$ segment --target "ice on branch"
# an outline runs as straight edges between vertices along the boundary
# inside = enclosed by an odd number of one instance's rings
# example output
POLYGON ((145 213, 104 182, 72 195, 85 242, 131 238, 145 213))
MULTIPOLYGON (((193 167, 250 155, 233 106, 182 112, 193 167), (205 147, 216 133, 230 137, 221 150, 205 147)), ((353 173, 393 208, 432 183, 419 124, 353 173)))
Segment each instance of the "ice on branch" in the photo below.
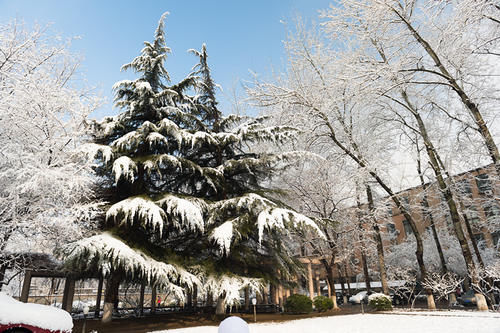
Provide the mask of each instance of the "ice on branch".
POLYGON ((200 283, 198 278, 182 268, 156 260, 136 249, 133 249, 122 241, 109 233, 105 233, 87 238, 67 245, 60 250, 60 254, 64 259, 66 263, 73 263, 84 270, 93 270, 97 268, 104 277, 110 276, 112 270, 121 270, 132 279, 144 279, 149 283, 153 283, 159 287, 173 292, 176 297, 180 299, 184 299, 184 292, 182 287, 172 282, 178 280, 188 284, 191 288, 193 283, 197 284, 200 283))
POLYGON ((118 122, 117 117, 105 117, 102 121, 97 123, 100 127, 103 135, 107 136, 112 134, 115 130, 115 129, 120 127, 121 125, 119 121, 118 122))
POLYGON ((151 86, 148 82, 140 80, 135 82, 135 88, 139 91, 146 91, 150 92, 152 91, 151 86))
POLYGON ((314 230, 320 237, 325 238, 323 233, 312 219, 288 209, 278 208, 272 208, 264 210, 260 213, 257 220, 259 236, 259 242, 261 242, 264 231, 266 229, 270 230, 275 229, 285 229, 286 227, 291 225, 294 228, 304 227, 308 227, 314 230))
POLYGON ((210 205, 210 211, 216 213, 211 215, 207 221, 207 224, 211 225, 215 222, 218 216, 224 212, 233 211, 240 215, 247 213, 253 213, 253 215, 257 215, 261 211, 267 207, 271 206, 272 207, 276 205, 273 202, 257 194, 253 193, 250 193, 243 196, 224 200, 217 201, 210 205))
POLYGON ((211 275, 205 278, 203 285, 204 292, 210 292, 217 297, 225 297, 225 305, 231 306, 240 304, 240 290, 248 287, 258 293, 263 288, 263 280, 255 278, 249 278, 237 276, 227 276, 229 275, 215 276, 211 275))
POLYGON ((113 156, 112 148, 106 145, 103 145, 91 143, 87 143, 87 144, 82 145, 81 149, 89 158, 93 159, 98 158, 99 154, 101 154, 104 162, 106 163, 110 161, 113 156))
POLYGON ((144 162, 144 168, 148 175, 149 175, 153 172, 160 174, 162 170, 166 170, 178 172, 187 172, 201 176, 204 178, 207 184, 217 191, 217 187, 214 183, 213 179, 220 178, 223 176, 218 169, 207 167, 201 167, 194 162, 188 159, 166 154, 153 156, 148 160, 144 162))
POLYGON ((111 147, 115 148, 120 151, 128 151, 133 150, 141 143, 142 139, 142 134, 141 134, 136 131, 131 131, 114 141, 111 145, 111 147))
POLYGON ((198 131, 193 134, 188 131, 179 128, 177 124, 170 120, 165 118, 160 123, 160 125, 157 130, 166 134, 173 137, 177 141, 179 145, 184 145, 193 148, 198 145, 205 144, 214 145, 218 143, 212 134, 205 132, 198 131))
MULTIPOLYGON (((158 155, 152 157, 144 162, 144 168, 146 172, 147 172, 149 176, 152 172, 156 172, 161 175, 161 169, 174 170, 178 170, 182 171, 183 167, 187 166, 183 159, 178 158, 174 156, 166 154, 158 155)), ((201 169, 199 166, 192 164, 187 168, 193 170, 191 169, 198 167, 201 173, 201 169)))
POLYGON ((147 136, 146 140, 149 144, 150 147, 154 146, 163 145, 167 145, 168 143, 167 139, 162 135, 156 132, 152 132, 147 136))
POLYGON ((177 124, 170 120, 166 118, 165 118, 163 119, 162 119, 158 128, 158 131, 162 132, 172 137, 177 141, 179 145, 181 145, 185 139, 185 133, 179 128, 177 124))
POLYGON ((209 238, 214 241, 219 247, 221 253, 229 254, 230 250, 231 242, 233 238, 234 231, 233 224, 237 219, 232 219, 234 220, 227 221, 214 229, 209 238))
POLYGON ((199 230, 203 232, 204 230, 204 226, 203 211, 206 205, 202 200, 193 197, 193 203, 192 201, 171 195, 166 195, 160 200, 156 202, 159 206, 163 207, 173 225, 179 229, 199 230))
POLYGON ((223 165, 218 166, 217 169, 220 173, 228 175, 228 174, 232 174, 237 173, 241 171, 245 171, 251 174, 253 174, 256 169, 261 166, 268 164, 267 160, 262 159, 250 158, 245 158, 238 160, 230 160, 226 161, 223 165))
POLYGON ((191 139, 191 148, 193 148, 201 143, 204 143, 210 145, 217 145, 217 142, 212 135, 206 132, 204 132, 198 131, 193 134, 190 139, 191 139))
POLYGON ((132 183, 134 182, 135 174, 137 171, 137 166, 133 160, 126 156, 122 156, 114 161, 112 171, 115 177, 115 182, 116 184, 122 177, 132 183))
POLYGON ((117 81, 112 87, 113 90, 115 91, 119 89, 124 87, 128 87, 132 85, 133 83, 133 81, 129 80, 120 80, 122 81, 117 81))
POLYGON ((123 224, 125 223, 133 225, 135 221, 139 221, 145 227, 151 227, 162 235, 164 223, 168 220, 164 210, 152 201, 143 197, 131 197, 133 198, 128 198, 117 203, 110 207, 106 214, 106 219, 108 220, 112 219, 116 224, 123 224))

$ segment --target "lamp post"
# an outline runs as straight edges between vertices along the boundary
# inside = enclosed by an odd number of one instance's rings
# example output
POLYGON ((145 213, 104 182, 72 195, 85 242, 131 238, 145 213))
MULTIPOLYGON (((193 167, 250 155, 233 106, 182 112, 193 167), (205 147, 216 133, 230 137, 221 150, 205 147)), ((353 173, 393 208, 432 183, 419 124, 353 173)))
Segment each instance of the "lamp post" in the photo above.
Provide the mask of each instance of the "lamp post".
POLYGON ((83 308, 84 319, 82 329, 82 333, 85 333, 86 331, 86 317, 89 312, 89 306, 87 305, 86 304, 83 308))
POLYGON ((252 302, 254 313, 254 322, 256 322, 256 305, 257 301, 255 297, 254 299, 253 297, 252 302))

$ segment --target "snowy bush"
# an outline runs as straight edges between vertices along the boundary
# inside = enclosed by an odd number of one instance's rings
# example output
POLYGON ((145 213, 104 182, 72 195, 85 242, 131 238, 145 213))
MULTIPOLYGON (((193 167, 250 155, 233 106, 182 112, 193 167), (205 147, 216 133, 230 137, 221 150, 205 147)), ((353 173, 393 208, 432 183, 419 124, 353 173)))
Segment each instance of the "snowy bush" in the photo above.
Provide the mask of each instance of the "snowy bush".
POLYGON ((392 302, 390 297, 384 294, 380 293, 374 293, 368 297, 369 305, 374 308, 378 311, 381 311, 392 310, 392 302))
POLYGON ((333 301, 329 297, 321 296, 316 296, 313 301, 315 309, 319 312, 323 312, 329 310, 333 308, 333 301))
POLYGON ((0 144, 1 149, 0 168, 0 253, 10 255, 0 257, 0 265, 13 266, 13 256, 22 257, 21 251, 47 252, 57 245, 76 239, 93 227, 97 204, 93 202, 95 181, 91 161, 86 159, 82 146, 87 137, 86 129, 87 117, 99 105, 99 99, 88 92, 82 84, 82 77, 77 74, 79 65, 78 57, 70 52, 71 45, 61 41, 61 37, 52 35, 46 28, 36 26, 29 30, 22 22, 14 21, 0 26, 0 144))
POLYGON ((285 304, 285 311, 291 313, 308 313, 312 312, 312 301, 309 297, 304 295, 295 294, 288 297, 285 304))

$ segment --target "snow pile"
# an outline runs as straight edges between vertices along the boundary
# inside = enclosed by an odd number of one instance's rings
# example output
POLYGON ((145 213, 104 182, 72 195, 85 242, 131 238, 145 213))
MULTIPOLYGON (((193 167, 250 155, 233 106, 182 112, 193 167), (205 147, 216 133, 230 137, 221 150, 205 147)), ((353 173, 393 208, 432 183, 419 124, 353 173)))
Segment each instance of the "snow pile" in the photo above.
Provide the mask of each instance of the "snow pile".
POLYGON ((22 303, 5 294, 0 292, 0 324, 20 324, 20 323, 54 331, 58 331, 71 332, 73 325, 72 319, 69 313, 63 310, 53 307, 44 305, 29 303, 22 303))
MULTIPOLYGON (((250 333, 272 333, 276 332, 299 333, 309 332, 313 329, 315 333, 328 333, 332 332, 339 333, 375 333, 398 332, 412 333, 431 332, 435 332, 438 328, 440 333, 472 332, 491 333, 495 333, 500 331, 500 315, 493 316, 485 318, 481 317, 482 313, 474 313, 478 316, 466 317, 452 315, 448 316, 421 316, 416 313, 409 315, 371 314, 346 315, 298 320, 280 323, 274 323, 250 324, 250 333)), ((190 328, 178 329, 163 331, 156 331, 156 333, 218 333, 218 326, 202 326, 190 328)))

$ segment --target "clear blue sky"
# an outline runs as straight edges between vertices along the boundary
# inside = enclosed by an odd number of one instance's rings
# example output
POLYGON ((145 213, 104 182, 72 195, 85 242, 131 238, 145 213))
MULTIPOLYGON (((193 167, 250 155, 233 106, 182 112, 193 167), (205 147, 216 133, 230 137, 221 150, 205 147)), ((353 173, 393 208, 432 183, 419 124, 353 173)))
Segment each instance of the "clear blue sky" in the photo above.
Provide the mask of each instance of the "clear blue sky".
POLYGON ((4 23, 14 18, 22 19, 27 23, 52 24, 52 29, 65 37, 81 36, 80 40, 74 42, 74 49, 84 57, 82 69, 91 85, 98 87, 101 93, 109 102, 94 114, 96 118, 117 113, 111 106, 112 94, 111 87, 118 80, 136 78, 132 72, 121 73, 119 68, 139 54, 143 41, 152 39, 158 20, 163 12, 170 11, 166 23, 167 45, 173 50, 165 65, 174 82, 184 78, 197 60, 185 51, 192 48, 198 49, 206 42, 211 67, 215 80, 224 88, 224 94, 218 94, 224 113, 231 113, 229 100, 225 96, 243 80, 250 80, 249 69, 265 77, 270 75, 271 67, 280 68, 284 62, 283 41, 286 35, 285 27, 280 21, 291 22, 298 14, 305 19, 317 19, 318 10, 328 8, 329 0, 190 0, 135 1, 75 0, 0 0, 0 22, 4 23))

